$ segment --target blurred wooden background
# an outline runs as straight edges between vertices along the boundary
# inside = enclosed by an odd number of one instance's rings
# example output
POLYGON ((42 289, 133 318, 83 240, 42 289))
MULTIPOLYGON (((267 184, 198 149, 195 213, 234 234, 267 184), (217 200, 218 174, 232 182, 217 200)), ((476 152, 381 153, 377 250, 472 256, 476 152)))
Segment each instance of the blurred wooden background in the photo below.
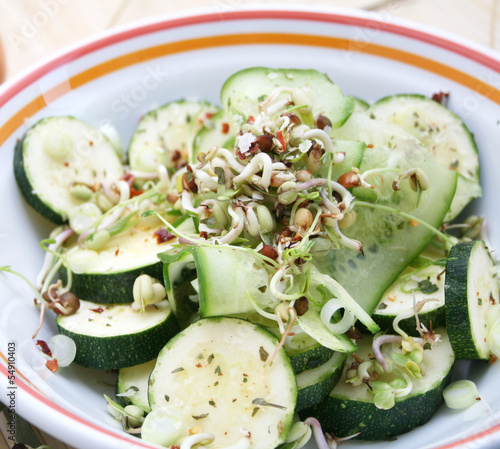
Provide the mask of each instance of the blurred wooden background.
MULTIPOLYGON (((140 19, 201 7, 209 8, 215 12, 236 9, 241 6, 256 4, 247 0, 192 0, 188 1, 168 0, 0 0, 0 38, 3 44, 3 56, 0 46, 0 82, 14 76, 40 60, 65 47, 95 33, 140 19)), ((452 32, 463 37, 500 51, 500 0, 307 0, 307 4, 337 6, 377 11, 381 17, 387 17, 388 12, 397 18, 407 19, 452 32)), ((19 420, 18 429, 24 443, 34 447, 47 445, 54 449, 70 449, 68 446, 19 420)), ((0 449, 11 448, 12 444, 7 438, 5 416, 0 412, 0 449)), ((306 0, 268 0, 260 2, 267 4, 305 4, 306 0)))

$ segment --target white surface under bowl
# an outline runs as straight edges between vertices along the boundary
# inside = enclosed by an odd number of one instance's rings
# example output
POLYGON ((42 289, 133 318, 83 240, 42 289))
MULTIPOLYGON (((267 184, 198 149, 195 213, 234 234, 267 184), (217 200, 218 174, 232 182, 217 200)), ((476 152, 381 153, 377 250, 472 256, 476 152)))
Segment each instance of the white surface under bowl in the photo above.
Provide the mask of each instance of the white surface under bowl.
MULTIPOLYGON (((500 248, 498 181, 500 177, 500 64, 498 54, 454 36, 399 20, 389 11, 377 15, 350 11, 287 6, 283 8, 268 8, 208 10, 181 16, 168 16, 118 29, 87 40, 24 73, 0 87, 0 190, 3 194, 0 228, 0 265, 9 265, 34 280, 44 255, 38 242, 47 236, 53 226, 27 207, 17 188, 12 169, 13 151, 16 141, 38 119, 51 115, 74 115, 97 127, 109 121, 117 128, 126 147, 140 116, 155 106, 181 98, 207 99, 217 103, 222 82, 235 71, 250 66, 313 68, 327 73, 344 92, 371 102, 389 94, 450 92, 450 108, 463 118, 476 137, 480 152, 484 197, 470 209, 486 216, 490 225, 491 247, 500 248)), ((153 447, 120 431, 118 424, 107 414, 102 393, 113 394, 113 375, 73 366, 52 375, 45 367, 43 358, 30 337, 39 319, 30 290, 19 279, 0 273, 0 399, 34 424, 69 444, 81 449, 153 447), (17 370, 10 374, 8 362, 17 370)), ((500 446, 500 412, 499 364, 459 364, 456 377, 468 377, 477 383, 482 400, 465 411, 452 411, 443 407, 428 424, 392 441, 375 443, 349 442, 349 448, 483 448, 500 446)), ((57 331, 53 319, 47 319, 39 336, 46 340, 57 331)))

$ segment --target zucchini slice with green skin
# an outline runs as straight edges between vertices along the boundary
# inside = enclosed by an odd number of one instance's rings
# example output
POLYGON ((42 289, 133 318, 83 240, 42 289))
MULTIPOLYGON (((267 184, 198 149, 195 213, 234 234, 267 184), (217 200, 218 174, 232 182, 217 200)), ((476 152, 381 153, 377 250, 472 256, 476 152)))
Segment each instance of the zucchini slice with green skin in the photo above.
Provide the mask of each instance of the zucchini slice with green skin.
POLYGON ((204 102, 180 100, 169 103, 144 115, 138 125, 130 143, 128 153, 130 168, 141 172, 156 172, 158 165, 176 168, 181 167, 193 159, 192 152, 193 140, 206 121, 220 109, 209 102, 204 102))
MULTIPOLYGON (((238 72, 229 77, 224 84, 221 91, 221 103, 225 112, 237 127, 246 122, 249 117, 257 117, 259 110, 259 104, 270 96, 277 87, 301 90, 303 94, 293 98, 289 92, 279 94, 278 99, 288 99, 300 102, 309 100, 313 108, 312 113, 315 118, 321 113, 330 120, 333 129, 342 125, 351 114, 354 109, 354 100, 350 97, 344 96, 339 88, 324 74, 314 70, 292 69, 277 69, 261 67, 252 67, 238 72)), ((301 115, 301 109, 295 109, 294 114, 301 115)), ((296 107, 304 104, 295 104, 296 107)))
MULTIPOLYGON (((300 416, 304 419, 310 416, 316 417, 320 421, 324 432, 331 432, 338 437, 346 437, 360 432, 357 439, 366 440, 385 440, 407 432, 429 421, 443 402, 442 392, 450 382, 454 360, 454 355, 445 328, 440 328, 435 331, 441 335, 443 341, 424 352, 423 362, 427 368, 425 374, 421 379, 411 378, 412 384, 412 390, 407 396, 396 398, 394 406, 388 409, 377 408, 374 403, 374 394, 370 393, 366 384, 355 387, 346 382, 346 374, 353 360, 347 360, 342 376, 328 396, 319 405, 300 411, 300 416)), ((371 352, 371 338, 366 336, 358 341, 359 347, 357 355, 363 359, 367 358, 371 352)), ((378 380, 386 382, 393 378, 391 374, 382 374, 378 380)))
MULTIPOLYGON (((411 261, 421 253, 434 236, 433 232, 423 225, 397 213, 401 211, 424 221, 436 229, 440 227, 452 201, 455 191, 457 174, 435 163, 434 159, 419 146, 416 140, 398 127, 374 120, 361 113, 354 113, 343 128, 334 131, 334 135, 340 135, 342 139, 350 138, 354 129, 361 130, 365 144, 374 146, 365 150, 360 172, 371 170, 375 172, 380 168, 391 168, 395 171, 381 171, 384 181, 378 199, 378 189, 369 189, 355 188, 353 192, 359 202, 353 202, 356 219, 353 225, 343 231, 345 235, 363 243, 363 254, 344 247, 316 257, 313 262, 318 270, 337 280, 368 313, 372 313, 384 293, 411 261), (394 192, 392 185, 397 176, 412 168, 418 168, 423 171, 429 182, 428 188, 420 193, 413 191, 407 180, 400 184, 400 190, 394 192), (389 207, 396 212, 378 209, 376 206, 389 207), (359 201, 369 203, 363 207, 359 201)), ((369 181, 376 183, 376 178, 369 181)))
POLYGON ((480 170, 477 145, 472 134, 458 116, 441 104, 425 96, 416 94, 403 94, 382 98, 369 108, 368 113, 375 118, 399 125, 422 142, 429 153, 433 155, 438 163, 447 168, 459 173, 457 189, 458 196, 453 202, 449 213, 445 220, 449 221, 456 217, 470 200, 481 196, 481 188, 479 184, 479 176, 480 170))
MULTIPOLYGON (((345 158, 342 162, 334 164, 331 169, 331 179, 336 180, 344 173, 352 171, 353 168, 359 168, 367 145, 358 141, 352 141, 336 140, 333 144, 335 151, 341 153, 345 153, 345 158)), ((329 177, 329 164, 323 164, 316 175, 318 177, 329 177)))
POLYGON ((497 315, 499 300, 499 289, 495 266, 488 249, 482 240, 456 244, 451 248, 446 267, 445 289, 446 311, 446 321, 451 343, 457 359, 479 359, 486 360, 490 358, 489 342, 490 318, 497 315))
POLYGON ((178 248, 172 248, 172 249, 158 255, 163 264, 163 277, 168 300, 180 326, 183 329, 200 318, 199 313, 199 295, 191 283, 197 279, 197 274, 193 256, 190 251, 184 251, 178 248))
MULTIPOLYGON (((136 278, 142 274, 146 274, 160 281, 163 279, 163 264, 158 258, 158 254, 170 248, 178 241, 174 238, 160 243, 154 233, 165 226, 156 217, 149 217, 140 221, 132 228, 111 238, 105 245, 98 250, 92 250, 78 247, 76 239, 69 240, 65 246, 68 252, 67 258, 68 268, 72 273, 71 291, 80 298, 91 301, 105 304, 133 302, 133 285, 136 278)), ((188 219, 179 225, 179 229, 190 231, 194 229, 192 220, 188 219)), ((66 270, 62 269, 60 275, 65 283, 68 277, 66 270)))
POLYGON ((57 224, 62 224, 66 222, 78 206, 86 201, 71 193, 71 187, 80 185, 93 187, 103 182, 109 185, 123 177, 124 168, 108 139, 100 131, 73 117, 63 116, 45 118, 36 123, 17 143, 14 154, 14 173, 19 189, 29 205, 47 219, 57 224))
POLYGON ((225 111, 219 111, 206 121, 204 125, 195 136, 193 144, 193 151, 191 157, 190 164, 196 164, 200 161, 196 160, 199 153, 207 153, 216 145, 220 148, 224 148, 232 150, 234 146, 235 136, 235 132, 230 120, 226 116, 225 111))
MULTIPOLYGON (((445 298, 444 293, 445 281, 444 268, 440 265, 431 265, 419 271, 409 268, 403 272, 404 278, 399 277, 385 292, 372 317, 382 330, 392 333, 394 319, 401 313, 414 310, 414 299, 416 305, 419 301, 433 299, 426 302, 418 313, 419 320, 427 329, 445 326, 445 298)), ((409 318, 402 319, 399 323, 399 327, 410 336, 418 337, 417 324, 413 313, 409 318)))
POLYGON ((354 102, 356 111, 365 111, 370 108, 370 104, 364 100, 356 97, 353 97, 354 102))
POLYGON ((164 271, 166 289, 173 306, 175 313, 182 317, 181 322, 186 323, 198 314, 203 317, 235 315, 242 316, 256 312, 249 298, 249 294, 262 308, 275 308, 279 301, 269 293, 269 276, 264 262, 250 253, 224 246, 198 247, 191 246, 184 250, 174 249, 158 256, 166 264, 164 271), (194 267, 190 260, 194 261, 195 275, 192 271, 189 277, 193 283, 196 277, 197 290, 193 296, 191 287, 182 281, 181 273, 188 274, 183 268, 189 266, 194 267), (176 285, 182 285, 182 292, 176 289, 176 285), (192 300, 198 294, 198 303, 192 300), (192 254, 192 258, 183 253, 185 252, 192 254), (170 264, 181 264, 176 268, 170 264))
POLYGON ((287 338, 284 347, 289 357, 295 374, 297 375, 307 370, 311 370, 320 366, 327 362, 334 355, 334 351, 321 345, 306 333, 300 331, 297 335, 287 338))
POLYGON ((193 251, 194 260, 197 268, 200 305, 199 313, 203 317, 254 313, 255 309, 249 299, 249 295, 263 308, 275 308, 280 301, 270 295, 269 282, 269 276, 264 262, 250 253, 223 247, 195 247, 193 251))
POLYGON ((87 301, 80 301, 80 308, 76 313, 68 316, 58 315, 56 322, 60 333, 74 339, 77 348, 75 362, 83 367, 102 369, 118 369, 147 362, 155 358, 160 350, 171 337, 178 331, 178 326, 166 300, 147 307, 143 313, 134 311, 129 304, 120 304, 104 305, 87 301))
POLYGON ((347 354, 335 352, 330 359, 315 368, 310 369, 302 372, 296 376, 297 385, 298 389, 296 411, 299 412, 304 409, 312 407, 320 403, 329 394, 341 377, 344 363, 347 358, 347 354))
POLYGON ((172 407, 181 418, 182 426, 178 443, 189 434, 189 429, 196 426, 215 435, 214 446, 225 447, 234 445, 242 439, 241 428, 248 432, 251 446, 261 449, 274 449, 285 441, 293 420, 297 391, 295 377, 286 352, 281 347, 271 365, 267 364, 274 353, 279 342, 275 336, 263 328, 244 320, 224 317, 218 317, 198 320, 175 337, 161 350, 149 381, 149 402, 153 410, 172 407))
POLYGON ((129 367, 124 367, 119 370, 116 388, 116 396, 118 403, 124 407, 128 405, 134 405, 140 407, 148 414, 151 410, 148 399, 148 380, 156 362, 156 358, 151 361, 129 367))

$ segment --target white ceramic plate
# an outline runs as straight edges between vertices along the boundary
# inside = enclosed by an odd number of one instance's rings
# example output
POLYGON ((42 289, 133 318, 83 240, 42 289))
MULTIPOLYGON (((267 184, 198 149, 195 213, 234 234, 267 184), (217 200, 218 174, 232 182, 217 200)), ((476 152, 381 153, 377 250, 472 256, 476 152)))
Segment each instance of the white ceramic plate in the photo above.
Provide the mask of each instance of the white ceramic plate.
MULTIPOLYGON (((17 189, 12 171, 13 146, 30 125, 40 118, 51 115, 72 114, 96 126, 108 121, 118 129, 126 146, 140 115, 153 107, 175 99, 192 97, 217 102, 220 88, 224 80, 236 70, 255 65, 317 69, 325 72, 347 93, 372 102, 385 95, 410 92, 428 95, 441 91, 450 92, 450 107, 464 119, 475 134, 481 154, 484 197, 474 208, 489 218, 491 246, 500 248, 498 185, 500 170, 498 143, 500 139, 500 62, 497 54, 453 36, 400 21, 388 12, 378 16, 355 12, 307 8, 281 9, 266 8, 224 11, 203 11, 192 15, 167 17, 110 32, 79 44, 0 87, 0 190, 3 194, 0 225, 0 265, 9 265, 34 280, 43 256, 38 242, 47 236, 51 225, 28 208, 17 189)), ((30 337, 38 321, 30 290, 16 278, 0 273, 0 399, 37 426, 78 448, 152 447, 121 432, 118 425, 106 412, 102 393, 113 394, 113 375, 72 366, 54 375, 45 368, 43 359, 30 337), (9 385, 8 358, 16 366, 15 385, 9 385)), ((454 412, 443 407, 430 423, 391 442, 373 443, 349 442, 349 448, 447 448, 498 447, 500 439, 500 390, 498 386, 500 364, 460 364, 456 377, 469 377, 477 383, 482 400, 469 410, 454 412)), ((38 338, 46 340, 57 331, 53 319, 47 319, 38 338)))

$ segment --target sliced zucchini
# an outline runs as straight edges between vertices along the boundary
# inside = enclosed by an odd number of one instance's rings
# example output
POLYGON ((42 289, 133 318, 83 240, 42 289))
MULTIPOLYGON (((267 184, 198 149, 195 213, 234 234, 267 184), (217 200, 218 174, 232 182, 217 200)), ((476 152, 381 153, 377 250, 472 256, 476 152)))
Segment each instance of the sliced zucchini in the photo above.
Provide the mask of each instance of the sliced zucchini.
POLYGON ((197 269, 200 304, 200 316, 205 317, 238 314, 247 314, 256 311, 249 299, 249 294, 261 307, 274 309, 279 301, 270 294, 269 283, 269 276, 264 262, 251 254, 230 248, 202 247, 193 248, 193 255, 197 269))
POLYGON ((140 407, 148 414, 151 410, 148 399, 148 380, 156 362, 156 358, 151 361, 134 366, 121 368, 118 373, 118 376, 116 388, 116 396, 118 401, 122 406, 133 405, 140 407))
POLYGON ((490 356, 489 344, 489 318, 496 315, 499 302, 499 290, 495 266, 488 249, 482 240, 456 244, 450 251, 446 267, 445 289, 446 311, 446 321, 451 343, 457 359, 479 359, 488 360, 490 356))
POLYGON ((130 143, 128 154, 130 169, 142 172, 156 172, 158 165, 176 168, 181 167, 193 159, 192 154, 192 148, 194 137, 208 119, 219 110, 216 106, 206 102, 180 100, 169 103, 146 114, 139 123, 130 143))
POLYGON ((200 318, 199 311, 199 296, 197 290, 194 289, 192 282, 196 282, 197 274, 192 252, 177 248, 173 248, 158 255, 163 263, 163 277, 168 300, 180 326, 183 329, 200 318))
POLYGON ((443 265, 431 265, 421 270, 416 270, 410 267, 406 269, 398 279, 387 289, 372 316, 374 320, 383 331, 393 332, 393 323, 397 316, 403 313, 408 313, 412 316, 399 321, 399 327, 408 334, 415 337, 419 336, 416 319, 412 312, 419 301, 426 301, 418 313, 419 320, 427 329, 445 326, 445 304, 444 289, 445 279, 443 265))
POLYGON ((57 224, 62 224, 66 222, 78 206, 87 201, 75 194, 74 186, 81 186, 91 193, 93 189, 103 183, 110 185, 121 178, 123 174, 123 167, 111 144, 101 132, 73 117, 64 116, 45 118, 36 123, 17 143, 14 156, 14 172, 18 186, 28 204, 44 217, 57 224))
POLYGON ((364 100, 356 97, 353 97, 353 98, 355 105, 355 110, 358 111, 366 111, 370 106, 370 104, 364 100))
POLYGON ((198 164, 197 156, 201 153, 207 153, 216 145, 220 148, 232 149, 234 145, 235 133, 231 122, 225 115, 224 111, 219 111, 208 120, 195 136, 193 146, 193 150, 190 162, 192 164, 198 164))
MULTIPOLYGON (((440 334, 443 341, 429 349, 424 349, 423 362, 426 368, 425 373, 421 379, 411 377, 412 387, 411 392, 403 397, 395 397, 395 404, 390 408, 386 409, 378 408, 374 402, 374 394, 369 391, 369 387, 364 383, 356 387, 347 382, 346 375, 355 359, 348 359, 341 378, 327 397, 317 406, 303 410, 299 415, 304 419, 310 416, 314 416, 321 422, 323 431, 332 433, 338 437, 345 437, 360 433, 357 438, 363 440, 383 440, 392 438, 400 434, 405 433, 426 422, 432 417, 443 402, 442 392, 449 383, 454 362, 454 354, 444 328, 435 330, 440 334)), ((365 336, 358 342, 359 348, 356 354, 362 360, 369 360, 372 353, 372 337, 365 336)), ((383 373, 377 380, 381 382, 388 382, 402 376, 394 370, 391 374, 383 373)))
MULTIPOLYGON (((335 151, 341 153, 345 153, 345 158, 342 162, 334 164, 331 168, 331 179, 336 180, 344 173, 352 171, 353 168, 358 168, 361 164, 366 145, 362 142, 356 141, 335 140, 334 145, 335 151)), ((323 164, 316 175, 318 177, 329 177, 329 169, 328 164, 323 164)))
POLYGON ((457 190, 461 194, 453 202, 446 218, 446 222, 456 217, 466 204, 473 198, 481 196, 481 189, 479 185, 479 165, 478 150, 473 136, 459 117, 441 104, 423 95, 415 95, 402 94, 383 98, 370 107, 368 113, 378 119, 397 124, 420 140, 429 153, 433 155, 438 163, 447 168, 459 173, 457 190))
POLYGON ((307 334, 303 332, 301 332, 289 338, 288 337, 284 347, 289 356, 294 372, 297 375, 307 370, 311 370, 320 366, 327 362, 333 355, 334 351, 320 344, 307 334))
MULTIPOLYGON (((333 132, 345 138, 351 135, 355 127, 363 135, 363 139, 370 147, 365 150, 360 170, 361 174, 369 170, 377 173, 378 168, 384 181, 378 198, 378 189, 355 188, 353 192, 357 199, 378 206, 392 208, 394 212, 361 205, 359 201, 353 203, 356 214, 356 220, 353 225, 343 231, 346 236, 362 242, 363 252, 357 252, 344 247, 339 250, 332 250, 328 254, 316 257, 313 262, 319 270, 337 280, 363 307, 369 314, 375 309, 383 294, 412 260, 424 249, 433 237, 433 232, 423 225, 400 215, 399 210, 421 220, 437 229, 441 226, 455 192, 457 174, 441 166, 418 145, 417 141, 395 125, 388 125, 383 122, 369 119, 365 114, 355 113, 348 121, 345 126, 333 132), (412 168, 417 168, 423 171, 428 181, 428 188, 415 193, 407 180, 400 184, 400 190, 394 192, 392 185, 397 176, 412 168)), ((369 179, 378 186, 376 177, 369 179)))
POLYGON ((296 376, 297 386, 298 389, 296 411, 298 412, 304 409, 312 407, 320 403, 323 399, 327 397, 338 381, 341 376, 344 363, 347 358, 347 354, 335 352, 330 359, 315 368, 304 371, 296 376))
MULTIPOLYGON (((155 233, 164 226, 159 220, 153 217, 149 217, 145 220, 141 220, 132 228, 111 238, 106 244, 97 250, 93 250, 79 247, 75 239, 70 240, 65 246, 68 252, 67 259, 69 269, 72 273, 72 280, 71 291, 82 299, 103 303, 124 303, 133 301, 132 289, 135 279, 142 274, 147 274, 159 280, 163 279, 163 266, 157 255, 169 248, 176 242, 175 238, 162 242, 155 237, 155 233)), ((192 231, 193 227, 192 220, 186 220, 178 228, 192 231)), ((68 276, 64 268, 61 272, 61 277, 65 283, 68 276)))
POLYGON ((267 364, 275 351, 279 340, 263 328, 241 319, 220 317, 199 320, 172 339, 160 352, 149 382, 149 402, 153 410, 172 407, 181 418, 182 426, 181 437, 173 443, 179 445, 193 427, 215 435, 214 445, 218 447, 230 447, 243 438, 240 429, 249 435, 250 445, 260 449, 274 449, 286 440, 293 418, 297 392, 296 381, 286 352, 281 348, 271 364, 267 364))
MULTIPOLYGON (((224 84, 221 91, 221 104, 228 117, 232 118, 234 124, 238 126, 247 121, 250 116, 256 117, 259 113, 259 104, 268 98, 278 88, 295 89, 297 93, 293 94, 288 91, 279 94, 277 99, 289 99, 297 106, 304 106, 304 102, 308 102, 307 106, 312 107, 312 116, 316 117, 321 114, 329 119, 333 129, 343 125, 354 109, 354 102, 352 98, 343 95, 341 91, 326 75, 314 70, 288 69, 276 69, 261 67, 252 67, 238 72, 229 77, 224 84)), ((301 115, 301 109, 295 109, 294 113, 301 115)))
MULTIPOLYGON (((309 301, 307 311, 303 315, 297 316, 297 322, 302 330, 324 346, 336 351, 344 353, 351 353, 357 350, 356 344, 352 341, 346 333, 334 333, 323 320, 321 316, 321 312, 328 302, 333 299, 339 300, 342 305, 343 313, 348 313, 357 319, 367 327, 371 332, 375 333, 380 330, 368 313, 364 311, 361 305, 352 298, 343 286, 329 276, 321 273, 313 272, 309 281, 310 285, 309 292, 312 300, 309 301)), ((331 323, 333 325, 334 317, 332 317, 331 323)))
POLYGON ((176 249, 158 256, 167 264, 164 271, 167 292, 174 293, 169 298, 174 304, 175 313, 183 317, 183 324, 192 315, 198 313, 203 317, 235 315, 246 315, 256 311, 249 298, 250 295, 262 308, 275 308, 279 301, 270 294, 269 285, 269 276, 263 261, 255 257, 250 253, 228 247, 190 247, 185 250, 191 252, 196 272, 197 298, 190 294, 192 290, 182 279, 179 273, 185 272, 183 267, 190 263, 190 258, 186 255, 182 255, 176 249), (177 281, 182 287, 182 292, 174 287, 177 281), (171 263, 182 264, 177 267, 169 267, 171 263), (200 304, 197 310, 196 298, 200 304))
POLYGON ((147 362, 155 358, 160 350, 165 344, 177 331, 178 327, 167 301, 163 301, 154 305, 148 306, 143 313, 134 311, 129 304, 119 304, 107 305, 86 301, 80 301, 80 307, 76 313, 68 316, 59 315, 56 321, 60 333, 69 337, 75 341, 77 349, 75 361, 79 365, 90 368, 107 369, 118 369, 147 362))

